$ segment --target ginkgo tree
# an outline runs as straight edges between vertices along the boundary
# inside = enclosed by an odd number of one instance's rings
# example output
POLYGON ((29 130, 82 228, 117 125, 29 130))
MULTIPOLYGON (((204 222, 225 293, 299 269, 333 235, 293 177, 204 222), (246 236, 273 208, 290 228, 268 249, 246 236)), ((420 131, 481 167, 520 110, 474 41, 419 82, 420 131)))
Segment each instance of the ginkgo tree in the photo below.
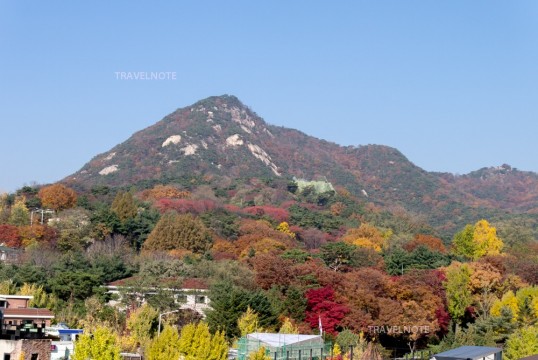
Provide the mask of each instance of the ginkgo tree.
POLYGON ((487 220, 481 220, 473 225, 468 225, 461 231, 456 234, 453 239, 452 246, 453 253, 457 255, 461 255, 473 260, 476 260, 486 255, 499 255, 504 245, 501 239, 497 235, 496 227, 491 226, 487 220))

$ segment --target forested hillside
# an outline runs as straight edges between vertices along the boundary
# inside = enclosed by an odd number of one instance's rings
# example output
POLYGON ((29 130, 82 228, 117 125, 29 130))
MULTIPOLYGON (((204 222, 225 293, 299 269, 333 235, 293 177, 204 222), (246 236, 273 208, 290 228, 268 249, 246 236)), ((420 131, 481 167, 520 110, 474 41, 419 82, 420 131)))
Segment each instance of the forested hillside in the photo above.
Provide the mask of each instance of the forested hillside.
POLYGON ((80 342, 89 352, 97 338, 112 346, 114 351, 138 351, 155 360, 163 350, 186 356, 221 359, 226 349, 248 332, 259 331, 318 334, 321 321, 326 339, 336 342, 335 350, 355 345, 360 352, 370 343, 376 343, 384 354, 400 355, 422 349, 439 351, 466 344, 506 347, 506 359, 518 359, 538 329, 538 298, 537 175, 504 165, 460 176, 427 172, 410 163, 398 150, 378 145, 343 147, 292 130, 268 125, 233 96, 213 97, 177 111, 105 153, 95 157, 78 172, 54 185, 26 186, 13 193, 0 195, 0 241, 13 257, 0 265, 0 294, 34 294, 35 306, 53 309, 57 320, 96 335, 80 342), (167 315, 161 337, 157 336, 159 314, 178 309, 171 291, 187 283, 208 288, 211 308, 202 322, 199 314, 184 311, 167 315), (103 285, 116 281, 141 293, 152 291, 145 304, 127 292, 115 308, 108 301, 115 300, 103 285), (214 349, 214 355, 202 355, 201 349, 214 349), (192 338, 204 339, 205 343, 193 345, 192 338))

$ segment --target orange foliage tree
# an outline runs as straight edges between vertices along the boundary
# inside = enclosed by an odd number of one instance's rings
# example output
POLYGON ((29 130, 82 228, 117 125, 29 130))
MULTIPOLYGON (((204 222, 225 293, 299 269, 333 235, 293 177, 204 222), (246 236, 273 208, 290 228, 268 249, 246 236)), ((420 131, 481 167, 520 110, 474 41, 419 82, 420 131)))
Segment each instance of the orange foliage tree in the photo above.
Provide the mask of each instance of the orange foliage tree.
POLYGON ((53 184, 55 185, 46 186, 40 189, 38 195, 44 207, 53 209, 58 211, 74 207, 77 202, 77 196, 75 191, 61 184, 53 184))
POLYGON ((418 246, 423 246, 434 252, 439 252, 444 254, 447 252, 446 248, 441 239, 430 235, 417 234, 413 240, 404 245, 404 249, 409 252, 414 251, 418 246))

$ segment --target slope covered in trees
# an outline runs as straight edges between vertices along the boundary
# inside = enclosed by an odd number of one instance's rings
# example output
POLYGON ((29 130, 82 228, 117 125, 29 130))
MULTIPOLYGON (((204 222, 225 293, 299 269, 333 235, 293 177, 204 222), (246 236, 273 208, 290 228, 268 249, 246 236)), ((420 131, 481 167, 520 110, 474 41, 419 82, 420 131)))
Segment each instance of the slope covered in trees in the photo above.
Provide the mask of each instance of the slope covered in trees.
POLYGON ((177 110, 153 125, 132 135, 127 141, 95 157, 78 172, 64 179, 65 184, 81 192, 98 191, 107 186, 132 186, 149 189, 158 184, 180 183, 190 191, 204 192, 202 198, 224 198, 237 205, 255 205, 278 204, 291 198, 281 191, 292 178, 311 180, 327 180, 338 189, 343 189, 362 201, 416 218, 436 228, 447 239, 467 223, 473 223, 485 217, 492 219, 521 219, 533 221, 532 228, 536 229, 535 217, 526 214, 536 214, 538 207, 538 175, 513 169, 506 165, 496 168, 484 169, 462 176, 427 172, 416 166, 396 149, 380 145, 342 146, 309 136, 299 131, 270 125, 233 96, 225 95, 202 100, 192 105, 177 110))
POLYGON ((89 350, 94 344, 114 357, 118 350, 143 352, 149 358, 158 358, 163 353, 196 357, 204 351, 203 356, 220 359, 224 349, 243 334, 253 330, 317 333, 320 320, 327 337, 345 349, 349 342, 365 347, 374 339, 389 352, 399 355, 422 349, 439 351, 467 343, 479 345, 507 345, 517 357, 529 347, 525 340, 531 337, 538 320, 538 245, 531 225, 511 220, 479 219, 459 228, 455 235, 443 241, 436 229, 398 209, 387 210, 357 198, 344 188, 298 186, 292 181, 275 182, 251 179, 242 187, 229 183, 226 189, 207 184, 170 183, 128 188, 94 187, 90 192, 76 192, 77 203, 30 223, 30 209, 41 202, 42 190, 27 187, 1 197, 0 240, 22 252, 18 262, 0 265, 0 293, 33 294, 40 305, 55 310, 56 319, 100 336, 84 337, 78 346, 89 350), (199 323, 200 317, 190 312, 174 313, 166 317, 161 336, 157 336, 157 315, 178 308, 168 288, 180 288, 186 278, 209 285, 212 310, 207 311, 206 323, 199 323), (139 291, 151 288, 153 293, 142 306, 139 297, 126 293, 119 308, 111 307, 102 285, 120 279, 139 291), (266 202, 255 204, 260 194, 266 202))

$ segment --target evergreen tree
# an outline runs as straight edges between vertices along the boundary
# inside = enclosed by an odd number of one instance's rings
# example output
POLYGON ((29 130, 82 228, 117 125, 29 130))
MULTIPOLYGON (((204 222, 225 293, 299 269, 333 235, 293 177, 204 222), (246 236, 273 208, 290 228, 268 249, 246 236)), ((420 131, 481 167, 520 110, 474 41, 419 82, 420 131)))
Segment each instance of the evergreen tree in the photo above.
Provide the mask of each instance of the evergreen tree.
POLYGON ((132 219, 137 215, 138 209, 137 205, 134 199, 132 194, 129 192, 119 192, 114 199, 111 206, 111 210, 115 213, 122 222, 132 219))

